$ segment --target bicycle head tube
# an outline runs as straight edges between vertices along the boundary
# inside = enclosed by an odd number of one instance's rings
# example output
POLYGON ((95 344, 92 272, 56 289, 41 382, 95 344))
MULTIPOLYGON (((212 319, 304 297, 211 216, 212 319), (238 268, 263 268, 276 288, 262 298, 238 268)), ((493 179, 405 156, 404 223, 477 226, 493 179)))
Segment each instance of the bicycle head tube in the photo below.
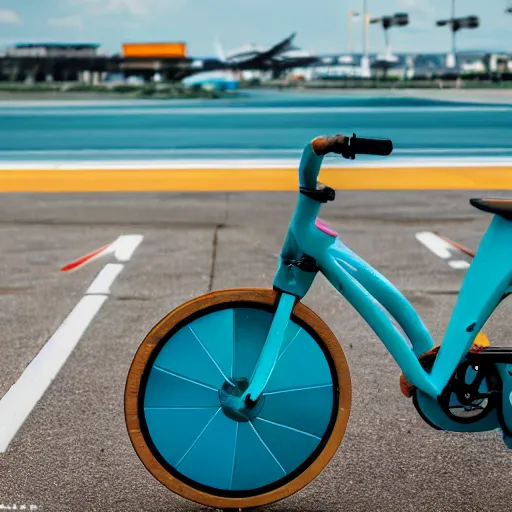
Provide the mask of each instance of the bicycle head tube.
POLYGON ((324 155, 316 153, 313 147, 313 141, 307 144, 304 148, 299 167, 299 184, 301 188, 316 189, 317 181, 324 155))

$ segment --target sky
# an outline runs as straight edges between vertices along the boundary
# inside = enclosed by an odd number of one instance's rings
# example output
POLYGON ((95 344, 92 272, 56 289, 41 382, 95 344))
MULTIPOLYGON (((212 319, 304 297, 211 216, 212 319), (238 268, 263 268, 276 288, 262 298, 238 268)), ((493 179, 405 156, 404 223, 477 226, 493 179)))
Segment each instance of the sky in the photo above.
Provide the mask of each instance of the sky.
MULTIPOLYGON (((269 46, 294 32, 296 45, 317 54, 342 53, 348 49, 348 9, 361 12, 364 0, 0 0, 0 46, 21 42, 98 42, 105 52, 120 53, 122 42, 146 42, 179 41, 187 42, 188 55, 199 57, 215 56, 215 39, 220 41, 224 51, 232 51, 248 43, 269 46)), ((445 52, 449 50, 451 38, 449 29, 435 27, 435 20, 450 15, 451 0, 367 0, 368 12, 375 17, 404 11, 410 13, 410 25, 403 28, 391 28, 389 34, 393 51, 445 52)), ((481 18, 481 26, 475 30, 462 30, 457 37, 459 49, 512 50, 512 15, 504 13, 506 6, 512 4, 512 0, 456 0, 456 16, 475 14, 481 18)), ((377 25, 370 25, 369 33, 370 51, 384 51, 384 37, 382 28, 377 25)), ((352 23, 353 51, 360 51, 362 47, 362 24, 360 19, 352 23)))

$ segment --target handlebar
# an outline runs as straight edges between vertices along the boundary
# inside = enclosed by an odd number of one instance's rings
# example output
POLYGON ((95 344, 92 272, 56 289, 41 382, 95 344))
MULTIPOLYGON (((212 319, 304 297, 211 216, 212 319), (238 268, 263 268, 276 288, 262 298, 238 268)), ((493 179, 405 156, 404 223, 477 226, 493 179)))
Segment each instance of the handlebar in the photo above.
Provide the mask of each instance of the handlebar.
POLYGON ((329 137, 323 136, 317 137, 307 144, 303 152, 299 170, 299 181, 301 190, 316 190, 317 186, 317 179, 324 156, 330 153, 334 153, 339 154, 348 159, 355 159, 355 154, 361 154, 387 156, 392 153, 393 147, 392 141, 388 139, 379 139, 357 138, 355 134, 350 137, 340 134, 329 137))
POLYGON ((346 158, 354 159, 356 154, 361 154, 387 156, 392 153, 393 147, 392 141, 388 139, 380 139, 358 138, 353 134, 350 138, 340 134, 329 137, 320 136, 314 139, 311 143, 313 150, 316 155, 325 155, 329 153, 335 153, 340 154, 346 158))

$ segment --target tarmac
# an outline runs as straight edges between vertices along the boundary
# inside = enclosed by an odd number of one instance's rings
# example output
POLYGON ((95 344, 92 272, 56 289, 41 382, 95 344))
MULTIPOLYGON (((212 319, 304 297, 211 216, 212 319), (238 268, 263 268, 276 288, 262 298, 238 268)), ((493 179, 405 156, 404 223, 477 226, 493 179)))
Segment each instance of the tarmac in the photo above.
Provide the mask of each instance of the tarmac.
MULTIPOLYGON (((4 194, 0 196, 0 324, 2 331, 0 370, 0 397, 6 393, 75 306, 106 261, 98 260, 72 273, 59 272, 61 266, 116 239, 121 234, 142 234, 144 239, 112 287, 111 294, 60 371, 4 453, 0 453, 0 506, 31 506, 44 511, 194 511, 205 509, 172 494, 148 473, 133 450, 124 425, 123 399, 125 380, 132 358, 145 335, 162 316, 187 300, 212 290, 246 286, 271 287, 276 263, 296 198, 296 192, 182 193, 149 193, 4 194)), ((512 480, 512 459, 498 432, 469 435, 437 431, 425 424, 399 389, 399 369, 371 329, 320 275, 303 301, 325 320, 339 339, 349 361, 353 390, 352 412, 343 442, 331 463, 310 485, 290 498, 263 509, 279 511, 509 511, 512 480)), ((469 197, 504 196, 506 192, 450 191, 339 191, 335 202, 323 207, 321 217, 339 233, 343 241, 393 282, 417 309, 439 344, 448 322, 465 272, 451 268, 415 240, 418 231, 435 231, 475 249, 491 218, 468 204, 469 197)), ((484 329, 493 345, 510 345, 510 303, 504 302, 484 329)))

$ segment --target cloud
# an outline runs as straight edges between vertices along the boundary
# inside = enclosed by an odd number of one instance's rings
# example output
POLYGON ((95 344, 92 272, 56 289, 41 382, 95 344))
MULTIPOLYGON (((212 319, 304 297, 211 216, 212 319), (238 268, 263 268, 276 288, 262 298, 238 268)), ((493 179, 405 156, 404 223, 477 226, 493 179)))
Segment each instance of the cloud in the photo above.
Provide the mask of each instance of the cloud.
POLYGON ((410 28, 416 32, 425 32, 431 30, 435 27, 436 12, 435 8, 432 4, 431 0, 397 0, 396 4, 397 8, 409 13, 410 28))
POLYGON ((435 10, 429 2, 425 0, 398 0, 397 4, 399 8, 407 10, 412 10, 415 12, 425 14, 431 14, 435 12, 435 10))
POLYGON ((21 24, 21 20, 16 12, 12 10, 8 9, 0 9, 0 23, 7 24, 21 24))
POLYGON ((145 17, 156 11, 167 10, 184 4, 186 0, 80 0, 79 4, 92 14, 119 13, 127 13, 133 16, 145 17))
POLYGON ((56 18, 51 18, 47 20, 47 25, 53 27, 74 29, 75 30, 83 30, 84 26, 84 23, 81 17, 77 15, 64 17, 56 18))

